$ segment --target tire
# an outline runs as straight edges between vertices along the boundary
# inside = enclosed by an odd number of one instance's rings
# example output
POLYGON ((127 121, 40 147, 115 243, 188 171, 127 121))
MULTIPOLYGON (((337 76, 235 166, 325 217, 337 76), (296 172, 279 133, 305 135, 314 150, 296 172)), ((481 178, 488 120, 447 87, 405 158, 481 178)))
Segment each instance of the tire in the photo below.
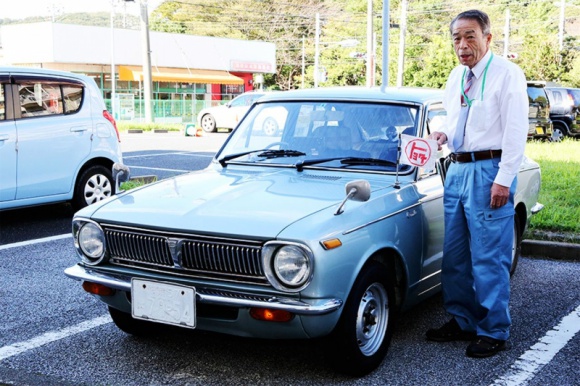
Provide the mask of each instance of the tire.
POLYGON ((275 136, 279 129, 278 124, 274 118, 270 117, 269 117, 267 118, 266 118, 262 126, 262 131, 268 136, 275 136))
POLYGON ((96 165, 90 167, 83 172, 77 180, 74 191, 72 203, 74 209, 78 210, 94 203, 102 200, 113 195, 115 191, 115 187, 111 170, 101 165, 96 165))
POLYGON ((514 275, 521 253, 521 248, 522 238, 520 221, 517 213, 514 217, 514 231, 512 251, 512 260, 510 270, 510 276, 514 275))
POLYGON ((330 337, 330 356, 333 366, 338 372, 357 377, 366 375, 378 367, 387 353, 394 327, 396 314, 396 308, 394 300, 394 281, 385 266, 376 262, 370 262, 363 269, 359 275, 353 287, 343 310, 340 321, 330 337))
POLYGON ((201 126, 204 132, 208 133, 215 132, 216 130, 216 122, 214 117, 210 114, 205 114, 201 119, 201 126))
POLYGON ((560 142, 567 135, 567 131, 566 130, 563 126, 559 124, 555 124, 553 127, 553 131, 551 139, 552 142, 560 142))
POLYGON ((111 317, 114 323, 119 329, 128 334, 136 336, 148 336, 153 335, 157 331, 158 327, 155 323, 150 322, 133 318, 131 314, 123 312, 115 308, 109 306, 108 309, 111 317))

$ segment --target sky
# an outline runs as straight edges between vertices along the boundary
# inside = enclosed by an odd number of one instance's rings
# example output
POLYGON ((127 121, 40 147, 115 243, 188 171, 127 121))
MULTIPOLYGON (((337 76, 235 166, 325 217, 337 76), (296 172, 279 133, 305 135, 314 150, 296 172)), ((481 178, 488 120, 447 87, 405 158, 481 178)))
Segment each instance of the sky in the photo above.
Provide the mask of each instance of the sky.
MULTIPOLYGON (((48 16, 52 14, 52 10, 56 11, 56 14, 83 12, 111 12, 112 3, 116 4, 116 11, 119 12, 123 9, 124 4, 124 0, 2 0, 2 5, 0 8, 0 18, 20 19, 31 16, 48 16)), ((139 15, 138 0, 134 2, 128 2, 126 5, 128 13, 139 15)), ((150 12, 164 0, 148 0, 148 10, 150 12)))

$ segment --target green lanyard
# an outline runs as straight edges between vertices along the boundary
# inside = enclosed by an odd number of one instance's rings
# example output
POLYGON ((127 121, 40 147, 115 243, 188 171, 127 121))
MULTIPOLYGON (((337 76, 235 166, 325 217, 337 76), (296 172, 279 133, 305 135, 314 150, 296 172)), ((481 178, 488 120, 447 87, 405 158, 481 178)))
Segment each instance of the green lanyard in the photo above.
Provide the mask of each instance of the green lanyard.
MULTIPOLYGON (((486 65, 484 70, 482 83, 481 92, 481 99, 483 102, 484 90, 486 81, 486 77, 489 66, 493 58, 493 53, 491 53, 491 55, 486 65)), ((466 71, 465 67, 462 78, 461 85, 462 94, 464 98, 464 100, 470 108, 472 104, 472 103, 474 99, 469 99, 465 93, 464 88, 464 84, 466 71)))

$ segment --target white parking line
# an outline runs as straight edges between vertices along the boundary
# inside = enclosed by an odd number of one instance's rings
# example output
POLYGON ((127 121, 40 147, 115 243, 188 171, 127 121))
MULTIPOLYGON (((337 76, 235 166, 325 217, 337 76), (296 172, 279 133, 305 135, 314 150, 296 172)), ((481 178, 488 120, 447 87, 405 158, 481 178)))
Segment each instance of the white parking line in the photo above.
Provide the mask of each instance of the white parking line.
POLYGON ((136 166, 126 165, 131 169, 144 169, 148 170, 167 171, 174 172, 187 173, 191 171, 192 170, 186 170, 172 169, 162 168, 146 167, 136 166))
POLYGON ((508 386, 525 385, 547 364, 551 361, 554 357, 567 343, 571 339, 580 331, 580 305, 575 310, 563 318, 558 325, 550 331, 516 361, 506 373, 495 381, 491 386, 508 386))
POLYGON ((19 247, 40 243, 57 240, 68 238, 72 237, 72 234, 68 233, 66 234, 58 235, 49 237, 25 241, 2 245, 0 245, 0 250, 2 250, 19 247))
POLYGON ((44 345, 91 329, 111 322, 111 319, 109 315, 104 315, 97 318, 80 323, 74 326, 69 327, 56 331, 51 331, 23 342, 19 342, 8 346, 0 347, 0 361, 39 347, 44 345))

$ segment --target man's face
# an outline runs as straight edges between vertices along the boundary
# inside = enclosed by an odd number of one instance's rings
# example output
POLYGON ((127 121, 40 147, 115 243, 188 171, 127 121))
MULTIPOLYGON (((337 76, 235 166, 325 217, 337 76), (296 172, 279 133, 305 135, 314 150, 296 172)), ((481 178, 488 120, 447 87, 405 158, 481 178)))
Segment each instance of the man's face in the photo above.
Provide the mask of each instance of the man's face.
POLYGON ((454 48, 460 63, 469 67, 469 68, 473 68, 487 52, 492 36, 491 34, 484 35, 477 21, 470 19, 459 19, 454 23, 452 31, 452 36, 454 44, 454 48))

